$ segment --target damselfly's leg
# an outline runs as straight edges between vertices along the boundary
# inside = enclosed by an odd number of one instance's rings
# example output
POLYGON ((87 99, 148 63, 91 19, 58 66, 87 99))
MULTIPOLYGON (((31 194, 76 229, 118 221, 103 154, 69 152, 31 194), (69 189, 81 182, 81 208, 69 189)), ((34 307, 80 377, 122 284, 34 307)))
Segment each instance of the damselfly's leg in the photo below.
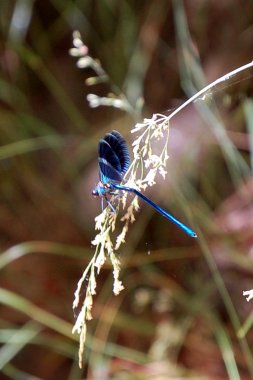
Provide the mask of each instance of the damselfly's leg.
POLYGON ((113 207, 106 194, 105 194, 103 198, 106 200, 107 204, 110 208, 113 213, 115 213, 116 212, 114 207, 113 207))

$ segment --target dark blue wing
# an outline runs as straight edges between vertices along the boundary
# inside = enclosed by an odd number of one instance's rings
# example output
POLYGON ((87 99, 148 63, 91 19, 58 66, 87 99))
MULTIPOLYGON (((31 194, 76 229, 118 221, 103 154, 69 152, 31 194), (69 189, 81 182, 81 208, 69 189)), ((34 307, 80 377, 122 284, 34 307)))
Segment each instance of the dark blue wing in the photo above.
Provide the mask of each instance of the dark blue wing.
POLYGON ((98 148, 99 157, 100 179, 103 183, 105 183, 111 180, 114 181, 121 181, 123 176, 128 169, 130 164, 130 158, 126 142, 120 134, 116 131, 112 131, 111 133, 106 134, 104 138, 100 140, 98 148))
POLYGON ((120 162, 118 158, 114 152, 109 144, 103 138, 99 143, 99 160, 100 176, 100 180, 104 183, 106 183, 111 180, 116 181, 121 181, 122 177, 121 170, 120 172, 121 167, 120 162))
POLYGON ((128 169, 130 165, 130 157, 126 141, 124 139, 119 132, 118 132, 114 130, 112 132, 107 134, 104 138, 104 140, 108 142, 115 154, 118 158, 120 165, 120 169, 118 166, 117 170, 118 170, 123 174, 125 174, 128 169))

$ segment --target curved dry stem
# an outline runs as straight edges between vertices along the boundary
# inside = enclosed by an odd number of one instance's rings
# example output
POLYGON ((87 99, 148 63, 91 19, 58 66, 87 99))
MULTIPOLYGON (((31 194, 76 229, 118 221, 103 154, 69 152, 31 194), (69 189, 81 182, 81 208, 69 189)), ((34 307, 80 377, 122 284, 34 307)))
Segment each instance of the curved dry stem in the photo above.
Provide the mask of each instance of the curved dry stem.
MULTIPOLYGON (((116 252, 126 240, 129 225, 135 221, 135 213, 139 210, 138 200, 136 195, 131 201, 127 208, 127 201, 128 193, 126 192, 120 196, 113 195, 111 201, 115 206, 115 212, 112 216, 109 206, 99 215, 95 218, 97 234, 92 242, 95 247, 95 253, 84 272, 78 283, 73 304, 73 308, 77 308, 81 302, 80 300, 83 287, 86 283, 86 288, 85 297, 72 332, 80 333, 79 365, 82 366, 82 358, 85 344, 86 332, 86 322, 92 318, 91 312, 93 303, 93 297, 96 293, 96 278, 107 259, 110 259, 113 269, 114 282, 113 289, 114 294, 117 295, 125 288, 120 280, 120 258, 116 252), (119 216, 123 212, 120 221, 122 225, 121 231, 115 237, 115 226, 119 216)), ((253 61, 245 65, 241 66, 222 76, 205 87, 185 102, 168 116, 161 114, 154 114, 151 119, 145 118, 142 123, 137 123, 131 132, 136 136, 133 143, 133 155, 134 157, 129 169, 124 178, 124 185, 145 191, 147 187, 155 185, 157 175, 161 175, 165 179, 167 173, 166 168, 167 161, 169 157, 167 149, 169 138, 169 127, 171 119, 192 103, 199 99, 204 100, 206 94, 210 92, 215 86, 230 79, 243 71, 253 67, 253 61), (155 145, 159 139, 163 142, 163 146, 159 154, 155 153, 155 145)), ((79 62, 78 66, 83 68, 88 66, 92 67, 98 76, 105 76, 105 73, 101 67, 99 62, 88 56, 88 50, 82 42, 79 34, 75 34, 74 47, 71 51, 71 54, 79 58, 79 62)), ((121 108, 126 111, 130 112, 129 104, 124 96, 107 99, 94 95, 90 101, 96 102, 90 106, 98 106, 104 104, 121 108)), ((92 83, 95 83, 94 78, 92 78, 92 83)))

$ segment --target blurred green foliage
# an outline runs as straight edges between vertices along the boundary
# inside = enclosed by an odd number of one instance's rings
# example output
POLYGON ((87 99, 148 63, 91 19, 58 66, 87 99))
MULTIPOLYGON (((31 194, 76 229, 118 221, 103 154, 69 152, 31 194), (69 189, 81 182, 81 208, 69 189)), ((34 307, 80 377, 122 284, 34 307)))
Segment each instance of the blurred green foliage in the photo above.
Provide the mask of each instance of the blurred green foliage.
POLYGON ((73 293, 77 282, 93 253, 90 242, 94 236, 94 217, 98 214, 100 204, 89 195, 97 179, 96 157, 98 140, 107 130, 118 129, 131 144, 131 131, 136 121, 155 112, 169 112, 206 84, 237 67, 252 60, 253 3, 246 0, 220 2, 184 1, 81 0, 63 1, 2 0, 0 16, 1 33, 0 74, 0 240, 1 246, 0 267, 1 339, 0 360, 1 379, 14 379, 159 379, 251 379, 253 375, 252 344, 252 303, 247 303, 241 292, 252 288, 253 197, 252 174, 252 128, 253 122, 252 71, 245 72, 219 86, 204 99, 200 99, 177 116, 172 122, 169 155, 168 180, 159 183, 150 190, 153 198, 166 208, 183 217, 191 216, 191 221, 200 231, 198 242, 189 240, 175 227, 146 207, 142 208, 122 250, 122 280, 126 289, 117 297, 112 295, 112 277, 110 265, 98 278, 98 291, 89 328, 83 371, 78 368, 78 337, 71 334, 74 318, 72 310, 73 293), (85 81, 95 72, 77 69, 75 59, 67 53, 72 46, 72 30, 79 30, 92 56, 99 59, 110 81, 90 87, 85 81), (91 93, 105 97, 111 91, 123 93, 134 111, 130 114, 108 107, 90 108, 86 96, 91 93), (143 115, 138 114, 136 105, 144 97, 143 115))

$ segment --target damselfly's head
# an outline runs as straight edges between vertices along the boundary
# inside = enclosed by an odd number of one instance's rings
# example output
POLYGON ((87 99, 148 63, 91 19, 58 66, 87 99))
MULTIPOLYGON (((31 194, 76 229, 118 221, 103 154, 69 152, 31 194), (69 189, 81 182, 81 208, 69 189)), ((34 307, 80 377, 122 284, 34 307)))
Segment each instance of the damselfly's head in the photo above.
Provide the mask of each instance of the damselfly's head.
POLYGON ((101 182, 100 181, 92 191, 92 195, 96 197, 102 197, 111 192, 111 188, 109 184, 105 184, 101 182))
POLYGON ((95 197, 99 196, 98 192, 95 188, 92 192, 92 195, 95 197))
POLYGON ((92 191, 92 195, 95 197, 101 196, 100 195, 100 191, 99 190, 100 186, 98 183, 96 186, 92 191))

